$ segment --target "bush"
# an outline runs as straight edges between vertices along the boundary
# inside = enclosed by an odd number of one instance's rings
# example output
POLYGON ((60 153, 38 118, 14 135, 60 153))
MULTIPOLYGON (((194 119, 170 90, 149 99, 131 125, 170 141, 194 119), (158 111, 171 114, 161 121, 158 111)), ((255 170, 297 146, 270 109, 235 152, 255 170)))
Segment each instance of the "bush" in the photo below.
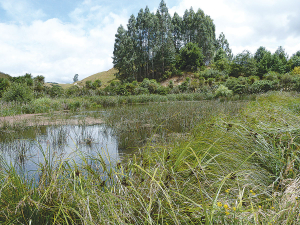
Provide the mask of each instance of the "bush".
POLYGON ((72 86, 67 89, 66 90, 66 94, 68 97, 73 96, 80 96, 81 92, 81 90, 77 85, 73 85, 75 86, 72 86))
POLYGON ((167 87, 159 86, 157 90, 157 93, 160 95, 167 95, 169 92, 169 88, 167 87))
POLYGON ((198 67, 204 65, 204 56, 202 52, 202 49, 199 48, 197 44, 190 42, 180 49, 180 51, 179 56, 176 63, 177 64, 177 68, 188 71, 196 71, 198 67))
POLYGON ((51 87, 50 91, 50 95, 52 98, 59 97, 63 95, 64 91, 62 87, 58 85, 55 85, 51 87))
POLYGON ((9 80, 5 78, 0 78, 0 97, 1 99, 2 95, 8 88, 11 84, 9 80))
POLYGON ((121 86, 117 86, 114 90, 114 91, 117 95, 121 95, 128 96, 129 94, 129 93, 126 88, 125 85, 119 85, 121 86))
POLYGON ((102 85, 102 84, 101 80, 98 79, 93 82, 93 86, 96 88, 100 88, 102 85))
POLYGON ((228 89, 228 88, 223 85, 220 85, 215 92, 215 97, 227 97, 232 96, 233 92, 233 91, 228 89))
POLYGON ((255 82, 251 85, 250 89, 252 93, 257 93, 266 92, 272 90, 274 90, 276 86, 277 83, 272 81, 266 80, 260 80, 255 82))
POLYGON ((148 89, 151 94, 152 94, 156 93, 157 89, 158 89, 159 85, 156 80, 152 79, 152 80, 147 79, 149 78, 145 78, 140 85, 141 87, 146 88, 148 89))
POLYGON ((149 90, 146 88, 144 88, 139 86, 134 89, 134 94, 136 95, 149 94, 149 90))
POLYGON ((27 103, 33 100, 33 91, 25 84, 14 83, 6 90, 8 91, 4 92, 3 97, 4 101, 9 102, 14 102, 27 103))
POLYGON ((199 77, 204 77, 206 79, 210 78, 214 78, 218 77, 220 80, 220 78, 223 79, 227 74, 224 72, 222 71, 221 73, 219 70, 209 69, 205 69, 204 71, 200 71, 199 73, 199 77))

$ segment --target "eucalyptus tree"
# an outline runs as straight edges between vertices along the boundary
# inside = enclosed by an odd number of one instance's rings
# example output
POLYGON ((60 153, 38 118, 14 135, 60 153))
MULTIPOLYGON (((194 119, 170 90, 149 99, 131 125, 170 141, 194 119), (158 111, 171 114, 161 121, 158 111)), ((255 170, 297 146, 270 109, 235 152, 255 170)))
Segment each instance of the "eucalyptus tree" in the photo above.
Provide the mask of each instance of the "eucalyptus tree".
POLYGON ((287 64, 288 60, 288 56, 283 47, 281 46, 278 47, 278 48, 272 56, 272 71, 274 71, 282 74, 286 72, 288 72, 288 68, 287 64))
POLYGON ((287 65, 288 65, 289 70, 293 70, 296 67, 300 67, 300 51, 297 51, 296 53, 292 55, 292 56, 288 61, 287 65))
POLYGON ((232 60, 233 56, 232 51, 229 46, 229 43, 225 36, 223 32, 221 32, 221 35, 220 33, 219 37, 216 41, 216 50, 222 49, 224 51, 225 55, 228 60, 232 60))
POLYGON ((183 44, 183 33, 182 35, 183 29, 183 21, 181 17, 175 11, 173 18, 172 17, 173 32, 173 36, 174 46, 177 54, 179 51, 181 47, 183 44))
POLYGON ((117 75, 116 73, 117 78, 123 81, 130 81, 135 80, 137 79, 136 74, 136 69, 135 64, 136 54, 133 50, 134 48, 132 40, 122 25, 120 25, 115 36, 115 41, 113 55, 113 62, 114 66, 118 71, 117 75))
POLYGON ((256 61, 253 56, 249 51, 245 50, 243 52, 235 56, 231 64, 231 68, 230 75, 234 77, 244 76, 248 77, 251 76, 255 76, 257 73, 257 68, 256 61))
POLYGON ((257 64, 257 74, 260 78, 264 77, 262 76, 267 73, 271 70, 272 66, 272 56, 271 52, 266 49, 266 48, 262 46, 258 48, 254 55, 254 59, 256 60, 257 64))
POLYGON ((170 14, 168 13, 168 9, 166 6, 165 2, 162 0, 156 13, 156 16, 158 20, 156 35, 156 44, 155 42, 156 50, 155 60, 156 68, 156 78, 159 79, 162 75, 175 61, 175 50, 173 38, 172 34, 173 30, 173 28, 170 14))

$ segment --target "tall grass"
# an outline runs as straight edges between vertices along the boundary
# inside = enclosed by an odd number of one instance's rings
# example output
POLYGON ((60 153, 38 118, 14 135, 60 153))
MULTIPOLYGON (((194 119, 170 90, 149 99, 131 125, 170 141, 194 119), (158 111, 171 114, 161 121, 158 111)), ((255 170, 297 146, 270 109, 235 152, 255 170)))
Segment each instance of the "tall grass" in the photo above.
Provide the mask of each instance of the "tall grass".
MULTIPOLYGON (((50 98, 46 97, 35 99, 28 103, 19 103, 11 102, 7 103, 0 100, 0 116, 11 116, 21 114, 46 113, 50 113, 56 111, 70 110, 71 111, 77 111, 89 109, 96 109, 104 107, 109 107, 118 106, 126 104, 147 104, 151 102, 162 102, 185 101, 194 101, 211 100, 214 96, 210 94, 206 93, 192 93, 188 94, 178 94, 158 95, 150 94, 152 95, 110 96, 89 96, 70 98, 50 98)), ((231 98, 220 98, 220 101, 233 100, 244 100, 255 99, 255 95, 250 95, 248 96, 234 96, 231 98)))
MULTIPOLYGON (((78 153, 82 159, 82 164, 77 164, 71 160, 63 160, 56 156, 47 154, 47 148, 44 155, 45 160, 38 171, 39 180, 26 179, 18 174, 13 167, 1 160, 0 180, 1 184, 0 213, 0 222, 6 224, 153 224, 299 224, 299 192, 299 143, 300 115, 289 107, 299 101, 299 97, 284 93, 272 93, 258 97, 257 101, 246 104, 236 110, 229 110, 234 106, 229 104, 227 110, 220 110, 206 106, 208 112, 214 110, 218 111, 211 117, 205 117, 205 120, 197 120, 190 128, 188 138, 180 139, 173 143, 150 142, 135 155, 115 164, 102 154, 88 156, 78 153)), ((115 117, 116 122, 125 118, 127 108, 122 108, 124 117, 115 117)), ((145 118, 146 111, 144 111, 140 118, 145 118)), ((163 106, 158 104, 153 110, 163 106)), ((160 116, 170 114, 161 112, 160 116)), ((136 114, 131 118, 137 118, 136 114)))

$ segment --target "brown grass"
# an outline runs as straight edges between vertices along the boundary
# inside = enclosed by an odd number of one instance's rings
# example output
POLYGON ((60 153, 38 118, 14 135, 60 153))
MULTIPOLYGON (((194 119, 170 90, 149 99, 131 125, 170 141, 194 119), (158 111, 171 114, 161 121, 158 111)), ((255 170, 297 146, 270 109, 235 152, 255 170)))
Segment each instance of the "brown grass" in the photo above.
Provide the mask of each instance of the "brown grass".
POLYGON ((2 72, 0 72, 0 78, 9 78, 11 76, 2 72))

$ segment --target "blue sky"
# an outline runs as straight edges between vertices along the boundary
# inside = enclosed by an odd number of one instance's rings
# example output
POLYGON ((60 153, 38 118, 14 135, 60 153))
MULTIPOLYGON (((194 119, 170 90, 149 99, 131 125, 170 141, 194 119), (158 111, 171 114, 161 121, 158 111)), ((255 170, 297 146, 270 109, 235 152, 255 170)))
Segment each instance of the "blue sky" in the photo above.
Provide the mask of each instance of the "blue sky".
MULTIPOLYGON (((142 0, 52 0, 0 0, 0 71, 16 76, 30 73, 34 76, 39 75, 44 75, 47 81, 67 83, 72 81, 74 74, 79 74, 79 80, 88 76, 112 68, 112 54, 115 34, 118 26, 122 23, 125 27, 131 14, 137 15, 138 11, 148 5, 151 11, 156 11, 161 0, 146 1, 142 0)), ((172 16, 176 10, 181 16, 187 8, 193 7, 195 11, 200 8, 215 21, 216 29, 216 37, 223 31, 235 55, 246 49, 254 53, 259 46, 264 46, 274 53, 278 46, 283 46, 290 56, 300 49, 300 0, 294 0, 241 0, 237 1, 229 0, 165 0, 172 16)))

